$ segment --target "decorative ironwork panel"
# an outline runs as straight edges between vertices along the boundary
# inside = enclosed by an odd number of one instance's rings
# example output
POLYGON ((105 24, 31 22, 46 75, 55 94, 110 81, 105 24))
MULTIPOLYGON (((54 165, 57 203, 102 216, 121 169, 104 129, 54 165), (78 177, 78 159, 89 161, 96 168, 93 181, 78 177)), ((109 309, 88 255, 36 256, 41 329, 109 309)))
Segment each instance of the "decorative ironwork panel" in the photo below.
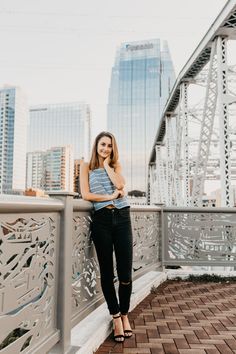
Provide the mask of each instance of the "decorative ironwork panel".
POLYGON ((139 272, 143 271, 145 267, 153 265, 157 265, 160 260, 159 254, 160 254, 161 231, 160 226, 160 212, 144 211, 136 211, 131 213, 132 226, 133 232, 133 256, 134 254, 133 263, 133 270, 135 275, 139 272))
POLYGON ((90 237, 90 226, 91 220, 90 213, 86 212, 78 212, 73 215, 73 224, 74 229, 72 247, 72 316, 76 313, 81 311, 88 306, 89 303, 96 300, 101 293, 100 282, 99 267, 97 259, 95 254, 95 250, 90 237))
POLYGON ((164 236, 163 245, 164 249, 163 256, 163 264, 185 264, 198 265, 202 264, 211 265, 230 265, 236 262, 236 215, 235 213, 185 212, 164 212, 164 236))
POLYGON ((0 354, 6 354, 29 353, 32 349, 56 331, 55 312, 56 287, 55 280, 56 258, 56 238, 58 230, 58 223, 57 214, 52 213, 46 214, 39 214, 5 215, 1 214, 0 219, 0 329, 0 354))

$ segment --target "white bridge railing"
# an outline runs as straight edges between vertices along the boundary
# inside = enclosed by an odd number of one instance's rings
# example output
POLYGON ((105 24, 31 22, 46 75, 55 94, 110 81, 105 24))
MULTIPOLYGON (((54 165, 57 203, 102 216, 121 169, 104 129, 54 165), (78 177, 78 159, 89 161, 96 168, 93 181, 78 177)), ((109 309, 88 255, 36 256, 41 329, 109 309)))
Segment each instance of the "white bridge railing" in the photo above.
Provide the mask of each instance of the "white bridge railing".
MULTIPOLYGON (((91 204, 80 200, 73 199, 73 194, 54 194, 52 199, 9 196, 1 196, 0 201, 0 347, 0 354, 37 353, 48 353, 56 345, 58 351, 65 353, 71 349, 71 329, 103 301, 99 281, 99 269, 93 245, 90 238, 91 204)), ((236 266, 236 210, 232 208, 171 208, 152 206, 136 206, 131 208, 131 213, 134 243, 133 279, 138 278, 152 269, 169 265, 199 265, 236 266)))
MULTIPOLYGON (((61 353, 65 353, 69 350, 71 343, 71 329, 84 317, 103 301, 100 287, 98 263, 90 236, 91 204, 80 200, 73 199, 73 194, 53 194, 54 199, 36 198, 13 196, 1 196, 0 201, 0 344, 0 354, 35 353, 46 353, 57 344, 57 348, 61 353)), ((133 272, 134 280, 149 270, 157 267, 160 263, 160 243, 161 239, 160 220, 160 207, 133 207, 131 213, 134 238, 134 253, 133 272)))

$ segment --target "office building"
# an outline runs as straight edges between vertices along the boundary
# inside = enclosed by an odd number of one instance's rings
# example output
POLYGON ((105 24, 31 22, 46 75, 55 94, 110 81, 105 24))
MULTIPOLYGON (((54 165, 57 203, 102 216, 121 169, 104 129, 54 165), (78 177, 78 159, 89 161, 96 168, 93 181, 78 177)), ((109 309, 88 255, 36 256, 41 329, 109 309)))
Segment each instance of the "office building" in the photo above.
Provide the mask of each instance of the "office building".
POLYGON ((45 191, 66 191, 73 192, 74 162, 72 146, 64 146, 62 147, 55 147, 48 150, 45 155, 45 191))
POLYGON ((91 135, 91 115, 89 106, 84 103, 77 103, 51 104, 34 106, 30 108, 30 122, 28 130, 27 152, 44 151, 55 146, 62 146, 71 145, 73 150, 74 157, 78 159, 83 158, 88 159, 90 151, 91 135))
POLYGON ((37 152, 33 152, 27 153, 26 175, 26 188, 43 189, 44 189, 44 183, 45 185, 44 176, 44 160, 45 152, 39 151, 35 151, 37 152))
POLYGON ((163 42, 162 49, 159 38, 151 40, 123 43, 117 51, 115 63, 112 69, 107 115, 108 117, 108 131, 114 133, 118 143, 121 163, 123 167, 123 173, 126 178, 127 184, 127 188, 129 192, 134 190, 145 192, 147 185, 147 179, 148 163, 151 150, 158 127, 162 111, 172 87, 175 77, 173 66, 168 47, 167 42, 163 42))
POLYGON ((72 147, 70 146, 57 147, 53 147, 44 152, 42 151, 27 153, 27 177, 26 188, 28 189, 32 188, 36 190, 39 189, 43 190, 47 192, 56 191, 67 191, 72 192, 74 187, 74 163, 72 147))
POLYGON ((25 95, 23 93, 20 88, 16 87, 6 86, 0 89, 0 194, 17 194, 22 193, 25 188, 26 166, 26 145, 27 131, 28 109, 25 95))

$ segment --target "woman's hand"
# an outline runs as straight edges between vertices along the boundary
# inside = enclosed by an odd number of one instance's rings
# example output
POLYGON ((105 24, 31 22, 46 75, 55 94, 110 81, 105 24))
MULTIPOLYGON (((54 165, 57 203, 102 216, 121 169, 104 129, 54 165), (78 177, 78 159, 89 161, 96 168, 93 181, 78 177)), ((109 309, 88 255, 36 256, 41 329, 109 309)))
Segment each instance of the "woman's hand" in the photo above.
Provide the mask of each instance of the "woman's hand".
POLYGON ((117 199, 119 196, 120 192, 117 188, 112 194, 111 197, 112 195, 112 200, 115 199, 117 199))
POLYGON ((124 189, 118 189, 119 193, 118 199, 119 198, 121 198, 125 196, 125 192, 124 189))
POLYGON ((123 189, 119 190, 120 189, 116 189, 112 194, 112 196, 111 194, 112 198, 111 200, 119 198, 122 198, 125 194, 123 189))
POLYGON ((104 167, 109 166, 109 165, 111 161, 110 155, 108 155, 105 159, 103 163, 104 165, 104 167))

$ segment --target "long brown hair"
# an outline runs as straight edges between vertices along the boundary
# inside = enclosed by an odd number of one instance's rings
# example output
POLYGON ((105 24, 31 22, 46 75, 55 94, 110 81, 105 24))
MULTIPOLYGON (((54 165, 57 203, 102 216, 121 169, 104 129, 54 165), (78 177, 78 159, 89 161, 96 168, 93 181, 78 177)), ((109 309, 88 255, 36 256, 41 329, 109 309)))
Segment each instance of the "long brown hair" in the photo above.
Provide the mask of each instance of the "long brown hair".
POLYGON ((89 164, 89 169, 92 170, 99 168, 99 162, 97 150, 98 143, 101 138, 105 136, 111 139, 112 149, 111 155, 110 158, 111 160, 110 165, 111 167, 115 167, 119 157, 118 154, 118 150, 116 140, 114 136, 109 132, 104 131, 100 133, 99 133, 95 139, 92 150, 92 154, 91 157, 89 164))

